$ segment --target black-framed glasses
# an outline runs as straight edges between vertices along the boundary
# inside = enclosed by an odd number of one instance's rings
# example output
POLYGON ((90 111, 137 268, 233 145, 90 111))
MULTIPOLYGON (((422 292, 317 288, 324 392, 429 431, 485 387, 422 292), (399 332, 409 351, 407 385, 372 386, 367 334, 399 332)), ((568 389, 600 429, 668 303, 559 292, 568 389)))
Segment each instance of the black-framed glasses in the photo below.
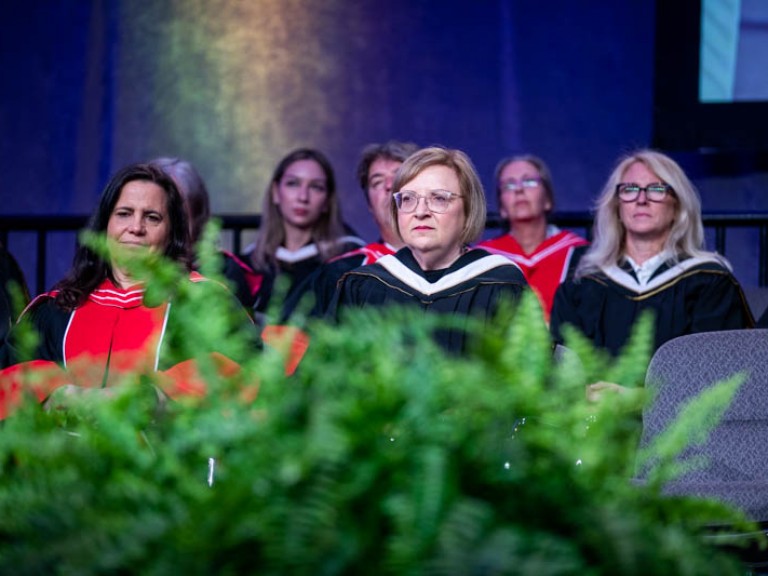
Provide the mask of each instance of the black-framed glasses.
POLYGON ((410 213, 415 211, 418 205, 420 199, 424 199, 426 204, 427 209, 434 213, 445 213, 449 207, 454 198, 462 197, 460 194, 444 190, 434 190, 430 192, 425 196, 419 195, 414 192, 405 190, 395 193, 393 196, 398 210, 404 213, 410 213))
POLYGON ((531 189, 539 187, 542 181, 541 178, 535 177, 528 178, 524 178, 520 180, 510 179, 505 180, 500 183, 500 189, 503 193, 507 191, 514 192, 523 189, 531 189))
POLYGON ((634 183, 619 183, 616 187, 616 193, 620 200, 624 202, 633 202, 637 200, 641 192, 645 192, 646 200, 653 202, 662 202, 665 197, 674 193, 673 188, 667 184, 659 182, 650 184, 644 187, 634 183))

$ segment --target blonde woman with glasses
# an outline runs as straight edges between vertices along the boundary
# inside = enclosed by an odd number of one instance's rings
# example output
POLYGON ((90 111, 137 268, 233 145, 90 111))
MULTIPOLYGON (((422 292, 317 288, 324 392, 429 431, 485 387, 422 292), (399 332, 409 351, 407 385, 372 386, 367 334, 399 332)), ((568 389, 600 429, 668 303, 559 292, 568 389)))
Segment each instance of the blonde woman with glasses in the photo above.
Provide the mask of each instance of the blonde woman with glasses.
MULTIPOLYGON (((463 152, 439 147, 430 147, 418 151, 407 158, 398 170, 393 183, 392 221, 396 233, 405 245, 397 253, 380 258, 376 263, 353 270, 342 277, 330 312, 335 316, 344 308, 353 307, 398 305, 412 308, 422 313, 469 317, 473 316, 490 321, 502 301, 516 302, 527 285, 524 276, 518 267, 507 258, 469 247, 480 235, 485 226, 486 206, 483 189, 472 163, 463 152)), ((458 325, 438 331, 437 340, 449 353, 462 354, 469 350, 466 330, 458 325)))
POLYGON ((652 150, 641 150, 621 158, 609 178, 597 202, 593 244, 581 259, 573 278, 560 286, 555 297, 550 326, 555 340, 561 342, 561 326, 570 324, 582 331, 595 345, 617 354, 625 344, 635 321, 646 310, 653 311, 655 318, 655 349, 674 337, 700 332, 753 327, 753 320, 739 283, 732 274, 729 264, 722 256, 704 250, 704 236, 699 196, 695 188, 678 164, 668 156, 652 150))

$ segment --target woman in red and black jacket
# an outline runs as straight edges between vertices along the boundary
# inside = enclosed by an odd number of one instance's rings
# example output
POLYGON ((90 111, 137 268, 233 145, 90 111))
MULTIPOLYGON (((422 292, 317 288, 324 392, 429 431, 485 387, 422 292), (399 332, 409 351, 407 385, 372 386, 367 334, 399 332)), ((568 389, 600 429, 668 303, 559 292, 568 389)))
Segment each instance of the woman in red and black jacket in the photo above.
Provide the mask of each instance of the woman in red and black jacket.
MULTIPOLYGON (((184 203, 173 180, 159 169, 148 164, 133 164, 119 171, 106 186, 97 209, 89 222, 88 229, 109 239, 111 256, 105 259, 86 244, 78 246, 71 272, 51 292, 38 296, 22 314, 19 323, 29 323, 39 333, 39 341, 31 358, 21 358, 14 328, 0 354, 0 362, 5 369, 0 374, 0 418, 20 399, 26 385, 24 375, 46 369, 45 378, 32 378, 29 388, 42 402, 56 389, 66 385, 87 388, 103 388, 116 383, 127 373, 158 372, 162 390, 169 396, 204 392, 204 384, 196 372, 194 360, 187 356, 175 326, 181 320, 173 296, 150 304, 145 299, 146 283, 119 264, 118 254, 144 250, 161 255, 189 269, 189 229, 184 203)), ((224 308, 241 315, 244 332, 256 334, 248 316, 225 287, 190 271, 186 291, 205 291, 205 297, 228 303, 224 308)), ((228 342, 224 339, 208 351, 223 370, 236 370, 239 359, 228 353, 228 342)), ((204 331, 206 310, 201 310, 196 322, 204 331)), ((254 336, 254 352, 258 346, 258 337, 254 336)), ((184 337, 194 338, 194 334, 187 333, 184 337)))

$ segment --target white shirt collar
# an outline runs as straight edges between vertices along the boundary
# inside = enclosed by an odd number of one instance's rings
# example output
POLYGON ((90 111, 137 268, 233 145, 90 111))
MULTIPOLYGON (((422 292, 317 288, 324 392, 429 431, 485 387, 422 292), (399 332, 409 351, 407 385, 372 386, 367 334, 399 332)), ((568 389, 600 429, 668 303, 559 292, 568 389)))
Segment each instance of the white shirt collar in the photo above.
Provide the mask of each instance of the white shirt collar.
POLYGON ((670 253, 667 251, 663 251, 652 257, 641 264, 637 264, 631 257, 625 255, 625 258, 632 268, 635 273, 639 284, 643 287, 647 285, 653 275, 661 265, 665 263, 670 257, 670 253))

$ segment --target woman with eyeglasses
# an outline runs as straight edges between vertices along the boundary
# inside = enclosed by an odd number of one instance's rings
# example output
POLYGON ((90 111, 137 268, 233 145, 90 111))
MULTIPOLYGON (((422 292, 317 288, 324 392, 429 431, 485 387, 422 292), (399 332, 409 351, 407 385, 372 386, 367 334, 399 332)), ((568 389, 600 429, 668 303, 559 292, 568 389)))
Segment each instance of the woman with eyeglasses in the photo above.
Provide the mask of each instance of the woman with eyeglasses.
MULTIPOLYGON (((486 204, 482 185, 470 160, 463 152, 439 147, 430 147, 414 152, 398 169, 393 184, 392 221, 397 234, 406 245, 396 253, 380 258, 377 262, 351 271, 342 276, 330 313, 337 316, 345 308, 352 307, 397 305, 411 307, 423 313, 479 317, 490 322, 502 301, 516 302, 527 285, 524 276, 518 267, 507 258, 469 247, 481 234, 485 224, 486 204)), ((469 350, 466 331, 460 327, 443 328, 436 335, 438 343, 451 353, 462 354, 469 350)))
POLYGON ((544 161, 534 155, 520 155, 503 159, 497 166, 495 177, 500 215, 508 221, 509 228, 508 232, 478 245, 492 253, 503 255, 513 260, 523 271, 531 287, 538 294, 547 320, 550 314, 555 293, 560 283, 571 274, 588 244, 587 240, 570 231, 562 230, 548 222, 548 217, 554 207, 554 197, 551 173, 544 161))
POLYGON ((555 297, 550 326, 556 341, 561 341, 561 326, 570 324, 578 328, 596 345, 616 354, 627 341, 634 323, 643 311, 652 310, 655 316, 655 349, 674 337, 699 332, 752 327, 753 319, 739 284, 731 272, 729 263, 722 256, 704 250, 704 234, 698 193, 679 165, 666 155, 650 150, 642 150, 621 158, 609 178, 597 202, 593 244, 580 261, 573 279, 561 284, 555 297))

